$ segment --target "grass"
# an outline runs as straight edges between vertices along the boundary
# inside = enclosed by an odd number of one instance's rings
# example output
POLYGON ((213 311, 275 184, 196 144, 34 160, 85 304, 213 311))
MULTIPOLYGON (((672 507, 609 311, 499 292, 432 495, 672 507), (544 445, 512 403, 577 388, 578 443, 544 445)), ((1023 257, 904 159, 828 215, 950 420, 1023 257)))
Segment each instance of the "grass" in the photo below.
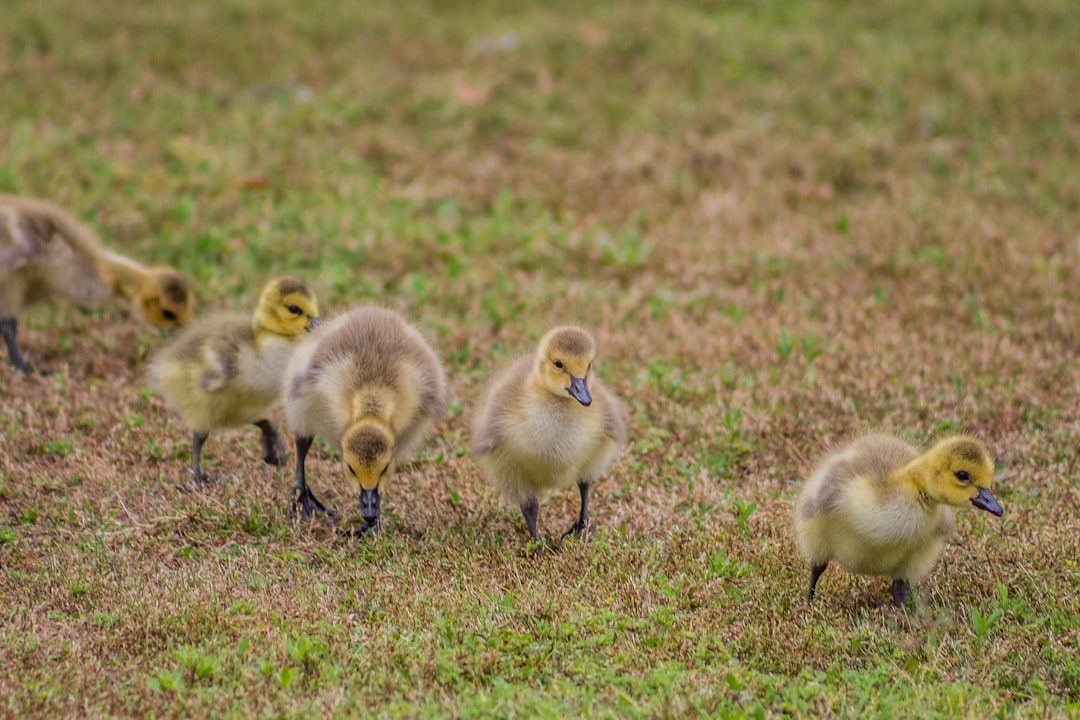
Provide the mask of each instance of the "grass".
MULTIPOLYGON (((190 438, 145 384, 146 361, 163 340, 112 305, 96 312, 42 305, 20 322, 23 351, 53 373, 24 379, 0 368, 0 684, 0 714, 39 716, 680 716, 1007 717, 1080 715, 1079 430, 1080 252, 1076 243, 1080 190, 1079 6, 1066 0, 886 2, 494 3, 187 2, 8 0, 0 36, 0 189, 50 198, 72 210, 115 248, 154 263, 172 264, 195 281, 201 311, 250 307, 267 276, 293 272, 316 286, 326 316, 364 302, 396 306, 431 333, 448 368, 455 400, 450 414, 385 494, 385 531, 375 540, 339 540, 324 528, 291 525, 284 512, 292 473, 262 466, 254 430, 212 435, 203 461, 220 483, 204 494, 184 490, 190 438), (808 574, 787 530, 791 498, 821 448, 864 426, 882 426, 924 442, 954 428, 978 433, 1010 476, 995 486, 1006 516, 962 514, 957 535, 905 614, 890 609, 886 582, 830 570, 812 607, 803 599, 808 574), (600 341, 599 373, 625 401, 631 443, 594 500, 595 538, 528 560, 523 521, 485 486, 466 451, 474 402, 490 372, 561 321, 588 325, 600 341)), ((308 458, 313 487, 347 515, 358 515, 325 448, 308 458)), ((550 537, 570 523, 577 494, 568 491, 541 505, 540 525, 550 537)))

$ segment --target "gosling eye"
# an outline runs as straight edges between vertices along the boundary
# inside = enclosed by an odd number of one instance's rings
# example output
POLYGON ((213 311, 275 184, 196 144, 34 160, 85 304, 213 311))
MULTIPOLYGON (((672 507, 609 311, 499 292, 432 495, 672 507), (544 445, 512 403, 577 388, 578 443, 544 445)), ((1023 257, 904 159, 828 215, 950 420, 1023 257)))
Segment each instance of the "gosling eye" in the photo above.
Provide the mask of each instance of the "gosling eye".
POLYGON ((163 309, 162 314, 163 318, 169 321, 176 321, 178 316, 172 311, 167 309, 163 309))
POLYGON ((354 469, 351 465, 347 465, 348 470, 353 477, 357 477, 357 475, 354 469))
POLYGON ((387 463, 387 464, 383 469, 380 474, 380 478, 384 477, 387 473, 389 468, 390 463, 387 463))
POLYGON ((295 305, 288 305, 286 309, 294 315, 301 315, 302 313, 301 308, 295 305))
POLYGON ((563 362, 560 360, 555 360, 554 362, 554 366, 559 369, 561 370, 565 367, 564 366, 563 362))
POLYGON ((953 472, 958 481, 965 482, 965 483, 970 481, 970 476, 968 472, 964 470, 961 470, 953 472))

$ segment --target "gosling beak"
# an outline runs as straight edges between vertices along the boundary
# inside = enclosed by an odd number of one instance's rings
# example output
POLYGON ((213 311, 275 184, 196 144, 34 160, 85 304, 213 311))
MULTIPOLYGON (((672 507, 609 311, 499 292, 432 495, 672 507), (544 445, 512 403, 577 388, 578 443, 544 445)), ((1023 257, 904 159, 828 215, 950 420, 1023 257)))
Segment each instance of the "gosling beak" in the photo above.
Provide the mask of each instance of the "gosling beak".
POLYGON ((987 511, 996 516, 1003 516, 1003 510, 999 503, 986 487, 980 487, 977 496, 971 499, 971 503, 976 507, 987 511))
POLYGON ((362 517, 369 524, 373 524, 378 521, 380 514, 380 499, 378 489, 361 489, 359 497, 362 517))
POLYGON ((582 406, 589 406, 592 401, 585 379, 571 376, 571 383, 568 389, 568 393, 576 399, 582 406))
POLYGON ((307 332, 311 332, 313 330, 321 324, 321 319, 318 317, 310 317, 307 326, 305 328, 307 332))

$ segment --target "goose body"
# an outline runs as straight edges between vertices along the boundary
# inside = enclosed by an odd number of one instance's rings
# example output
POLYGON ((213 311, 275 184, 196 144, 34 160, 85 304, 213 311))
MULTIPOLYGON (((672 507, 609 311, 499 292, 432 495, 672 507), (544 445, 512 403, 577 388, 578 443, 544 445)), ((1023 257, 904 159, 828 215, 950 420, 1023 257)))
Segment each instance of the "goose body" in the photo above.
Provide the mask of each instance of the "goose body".
POLYGON ((307 486, 304 464, 306 453, 315 435, 322 438, 342 456, 344 481, 359 495, 365 531, 377 527, 381 512, 380 492, 392 476, 397 464, 410 457, 434 421, 445 415, 447 386, 444 369, 436 354, 420 332, 394 311, 377 307, 361 307, 341 315, 318 330, 310 341, 292 358, 284 379, 284 410, 287 423, 295 435, 298 451, 294 500, 302 516, 307 517, 326 510, 307 486))
POLYGON ((192 472, 198 482, 206 480, 200 464, 202 446, 211 431, 253 423, 263 431, 264 460, 272 465, 280 462, 281 442, 276 430, 265 416, 279 402, 283 377, 290 358, 308 329, 318 324, 317 303, 314 294, 306 284, 294 278, 282 277, 272 281, 262 291, 253 317, 230 314, 210 316, 190 326, 155 356, 150 369, 150 381, 176 410, 193 434, 192 472))
POLYGON ((848 442, 825 456, 803 487, 795 505, 794 532, 798 550, 811 564, 810 599, 814 596, 817 580, 831 560, 854 573, 883 576, 893 580, 893 601, 899 606, 904 605, 912 583, 918 583, 933 569, 955 527, 953 509, 975 506, 1000 516, 1003 512, 990 491, 994 465, 982 442, 964 435, 945 438, 926 451, 887 433, 869 433, 848 442))
POLYGON ((21 372, 29 371, 17 345, 17 317, 29 306, 48 299, 58 299, 86 308, 97 308, 112 296, 127 299, 135 317, 169 331, 183 325, 191 319, 194 303, 188 283, 171 268, 147 268, 135 261, 105 249, 90 231, 78 224, 68 213, 45 201, 0 194, 0 326, 12 364, 21 372))
POLYGON ((539 500, 553 492, 577 483, 581 497, 581 508, 578 519, 566 533, 580 537, 587 529, 589 520, 587 503, 589 489, 613 463, 626 439, 619 402, 595 377, 592 370, 596 342, 586 330, 562 325, 548 332, 541 340, 536 352, 513 362, 493 379, 474 425, 472 453, 490 484, 520 507, 533 541, 540 539, 536 529, 539 500))

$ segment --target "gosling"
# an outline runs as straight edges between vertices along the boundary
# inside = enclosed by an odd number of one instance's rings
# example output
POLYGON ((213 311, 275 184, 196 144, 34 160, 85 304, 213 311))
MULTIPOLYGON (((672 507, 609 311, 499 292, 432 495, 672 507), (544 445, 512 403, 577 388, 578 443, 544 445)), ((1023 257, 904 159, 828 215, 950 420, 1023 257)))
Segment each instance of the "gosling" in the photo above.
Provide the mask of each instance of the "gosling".
POLYGON ((253 317, 229 314, 211 316, 185 329, 178 337, 155 356, 150 369, 150 382, 178 412, 193 435, 191 470, 196 485, 204 485, 208 480, 201 468, 202 447, 212 430, 253 424, 261 430, 263 460, 272 466, 281 464, 284 447, 276 428, 265 416, 280 400, 282 378, 289 359, 299 345, 304 333, 319 324, 316 295, 303 281, 289 277, 280 277, 269 282, 261 292, 253 317))
POLYGON ((377 530, 381 513, 380 493, 394 474, 397 464, 409 457, 433 422, 445 415, 447 385, 443 365, 420 332, 391 310, 375 307, 361 307, 328 322, 292 357, 285 375, 283 404, 286 420, 295 437, 297 452, 293 506, 304 519, 327 511, 306 483, 305 458, 315 436, 323 438, 343 458, 343 476, 352 491, 358 493, 363 522, 357 534, 377 530))
POLYGON ((93 235, 60 209, 44 201, 0 194, 0 328, 11 363, 21 373, 28 373, 29 369, 17 345, 17 317, 27 306, 51 298, 58 298, 85 308, 99 308, 109 297, 122 297, 128 301, 136 318, 167 330, 172 330, 190 321, 194 303, 188 283, 170 268, 146 268, 132 260, 104 249, 93 235))
POLYGON ((562 326, 550 330, 541 340, 535 353, 515 360, 494 378, 474 425, 472 452, 488 482, 519 507, 533 542, 538 543, 537 521, 539 500, 550 493, 577 483, 581 500, 578 518, 562 536, 580 538, 589 530, 588 498, 590 487, 611 467, 626 439, 619 401, 593 375, 596 344, 590 333, 578 327, 562 326))
POLYGON ((944 438, 926 452, 892 435, 874 432, 857 438, 827 454, 802 489, 795 506, 794 533, 798 549, 811 565, 808 599, 813 600, 817 581, 832 559, 851 572, 892 578, 892 602, 902 608, 910 594, 911 584, 920 582, 934 566, 955 526, 952 508, 976 507, 1001 517, 1003 510, 990 491, 994 467, 987 450, 979 440, 963 435, 944 438))

